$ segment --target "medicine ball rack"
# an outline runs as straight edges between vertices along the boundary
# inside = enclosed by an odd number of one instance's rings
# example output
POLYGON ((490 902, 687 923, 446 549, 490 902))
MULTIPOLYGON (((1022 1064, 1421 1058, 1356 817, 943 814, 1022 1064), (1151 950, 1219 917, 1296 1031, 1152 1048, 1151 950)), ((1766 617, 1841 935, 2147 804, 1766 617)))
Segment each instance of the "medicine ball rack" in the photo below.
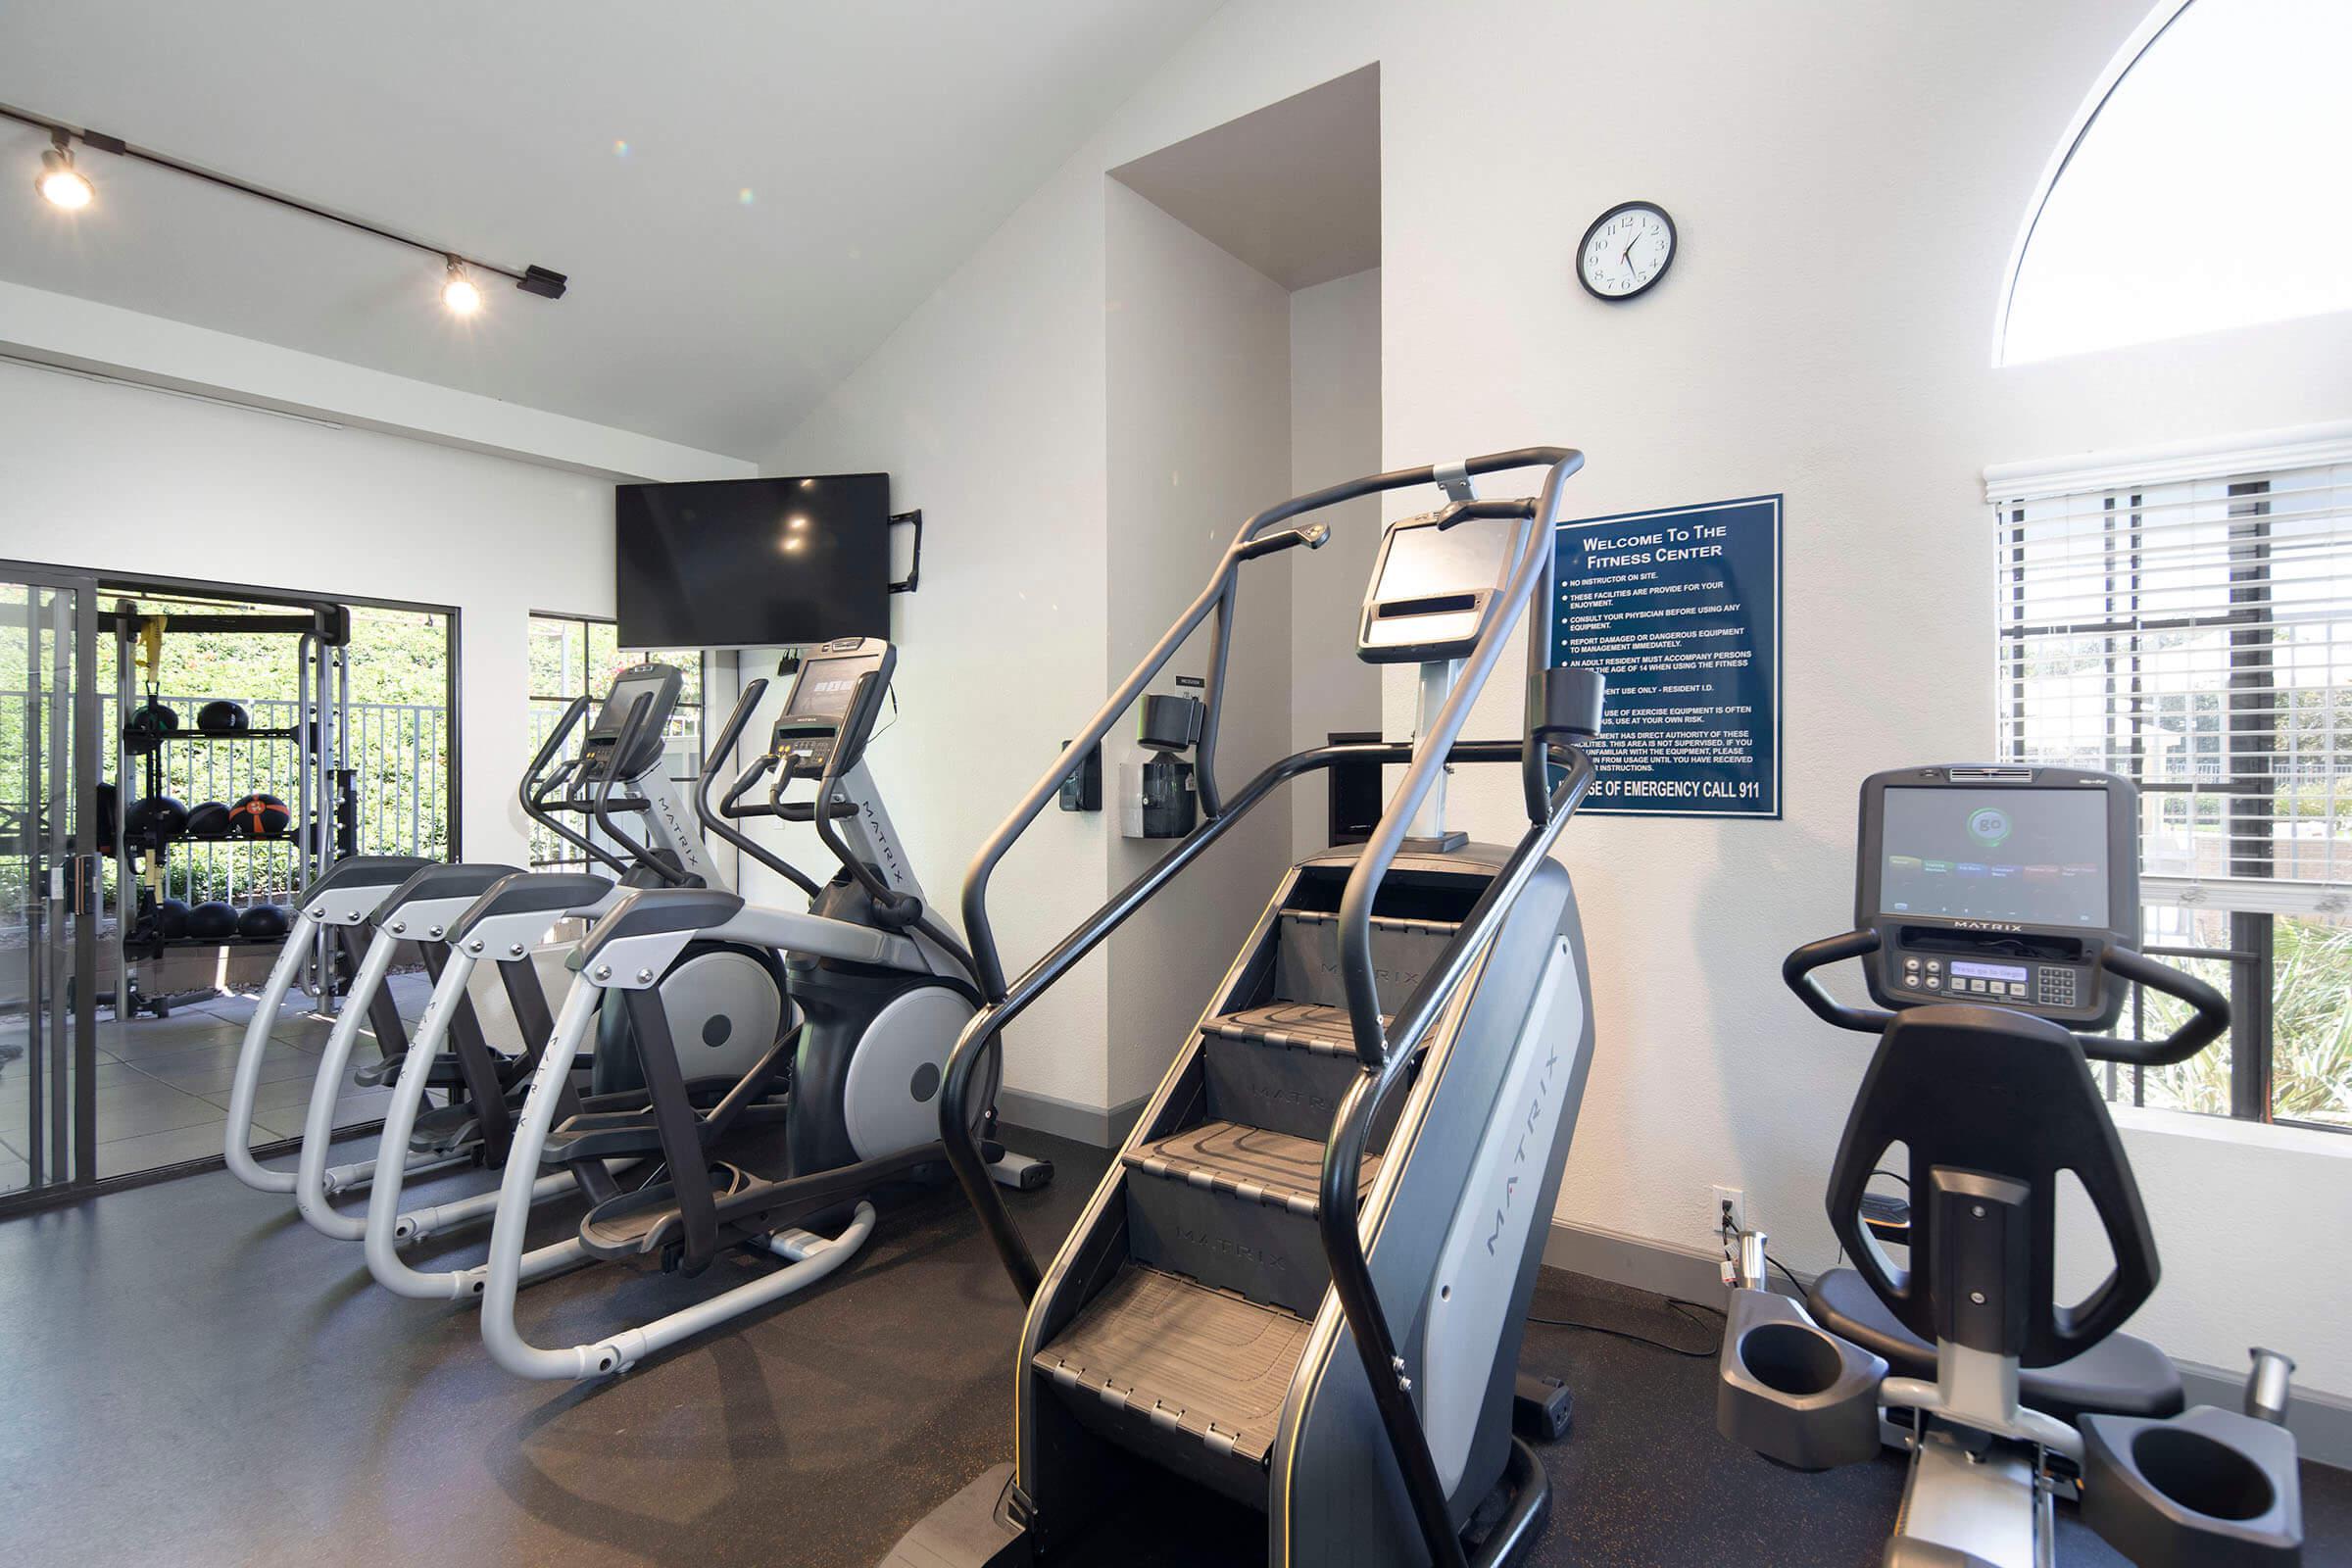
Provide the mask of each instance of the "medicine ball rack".
MULTIPOLYGON (((118 722, 115 729, 116 780, 144 776, 145 790, 115 789, 114 852, 117 869, 114 1008, 119 1019, 144 1011, 163 1017, 172 1007, 210 997, 213 991, 149 994, 141 989, 136 964, 174 949, 277 949, 283 938, 137 935, 140 893, 152 876, 161 903, 161 870, 172 840, 149 846, 134 845, 127 825, 134 799, 163 793, 165 757, 171 743, 294 742, 297 763, 288 830, 177 841, 186 843, 291 844, 296 852, 292 887, 306 887, 334 857, 357 849, 356 776, 341 755, 349 727, 351 616, 347 606, 321 602, 279 613, 235 612, 147 613, 130 598, 97 613, 100 629, 115 637, 118 722), (136 674, 143 663, 154 691, 166 632, 284 635, 294 639, 297 670, 296 722, 290 726, 224 731, 178 728, 154 731, 141 748, 129 744, 128 720, 141 697, 136 674)), ((347 977, 321 928, 303 972, 302 987, 328 1011, 347 977)))

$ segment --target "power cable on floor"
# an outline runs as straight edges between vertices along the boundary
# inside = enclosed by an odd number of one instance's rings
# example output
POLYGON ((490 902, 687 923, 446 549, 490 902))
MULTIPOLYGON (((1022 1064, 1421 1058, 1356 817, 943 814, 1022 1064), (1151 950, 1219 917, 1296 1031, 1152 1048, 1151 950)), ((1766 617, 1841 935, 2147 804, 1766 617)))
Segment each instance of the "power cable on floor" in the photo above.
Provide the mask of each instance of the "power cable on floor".
MULTIPOLYGON (((1711 1359, 1720 1351, 1720 1335, 1716 1346, 1698 1348, 1687 1348, 1626 1330, 1579 1320, 1532 1315, 1526 1320, 1534 1324, 1599 1334, 1657 1348, 1687 1359, 1711 1359)), ((1679 1317, 1710 1327, 1704 1319, 1691 1317, 1692 1312, 1710 1313, 1720 1319, 1726 1315, 1719 1309, 1675 1298, 1666 1298, 1666 1304, 1679 1317)))

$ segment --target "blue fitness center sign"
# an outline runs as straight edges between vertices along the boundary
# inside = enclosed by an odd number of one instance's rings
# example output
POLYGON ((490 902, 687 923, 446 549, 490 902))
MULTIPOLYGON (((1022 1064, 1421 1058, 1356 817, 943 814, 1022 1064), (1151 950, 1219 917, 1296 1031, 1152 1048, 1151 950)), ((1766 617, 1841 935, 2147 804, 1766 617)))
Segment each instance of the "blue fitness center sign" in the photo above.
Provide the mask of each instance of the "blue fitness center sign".
POLYGON ((1590 748, 1598 775, 1583 810, 1620 814, 1778 818, 1781 814, 1781 555, 1783 497, 1776 495, 1564 522, 1556 532, 1551 651, 1554 663, 1596 666, 1608 682, 1603 732, 1590 748))

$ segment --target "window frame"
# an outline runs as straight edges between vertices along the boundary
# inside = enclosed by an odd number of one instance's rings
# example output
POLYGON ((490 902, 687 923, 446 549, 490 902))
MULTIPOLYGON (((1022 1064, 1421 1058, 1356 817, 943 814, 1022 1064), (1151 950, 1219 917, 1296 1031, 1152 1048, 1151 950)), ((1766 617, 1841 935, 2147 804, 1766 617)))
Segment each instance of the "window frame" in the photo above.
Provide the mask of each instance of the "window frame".
MULTIPOLYGON (((2259 761, 2279 755, 2277 723, 2249 721, 2246 715, 2283 713, 2294 686, 2279 682, 2272 549, 2272 486, 2280 471, 2352 461, 2352 426, 2319 427, 2111 459, 2071 473, 2052 466, 2019 465, 1986 469, 1986 498, 1997 515, 1995 749, 2003 761, 2028 761, 2030 705, 2021 651, 2037 637, 2100 637, 2107 692, 2104 743, 2108 764, 2132 779, 2144 797, 2187 797, 2223 801, 2230 877, 2262 881, 2276 867, 2271 834, 2244 832, 2244 824, 2276 821, 2279 771, 2259 761), (2223 752, 2219 777, 2146 781, 2143 734, 2165 694, 2140 687, 2139 640, 2154 633, 2226 631, 2228 684, 2220 690, 2223 752), (2226 480, 2228 597, 2222 608, 2195 607, 2190 613, 2143 617, 2136 611, 2142 513, 2149 491, 2186 478, 2226 480), (2029 502, 2059 498, 2099 501, 2108 518, 2101 555, 2100 617, 2027 622, 2029 502)), ((2279 1114, 2275 1106, 2278 910, 2230 909, 2226 943, 2159 943, 2143 949, 2151 956, 2227 964, 2231 1014, 2229 1119, 2352 1135, 2352 1124, 2279 1114)), ((2108 1064, 2098 1069, 2109 1101, 2147 1106, 2147 1070, 2108 1064)), ((2132 1036, 2144 1036, 2148 1025, 2145 988, 2133 987, 2128 1011, 2132 1036)), ((2194 747, 2194 718, 2182 730, 2194 747)))

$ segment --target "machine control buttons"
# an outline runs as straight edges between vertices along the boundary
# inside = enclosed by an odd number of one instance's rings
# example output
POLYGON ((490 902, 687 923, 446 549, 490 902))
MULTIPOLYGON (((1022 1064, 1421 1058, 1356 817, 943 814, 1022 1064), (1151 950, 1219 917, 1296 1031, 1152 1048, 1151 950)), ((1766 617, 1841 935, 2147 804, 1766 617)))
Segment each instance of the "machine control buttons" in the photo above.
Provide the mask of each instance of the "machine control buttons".
POLYGON ((1932 973, 1927 976, 1925 983, 1928 989, 1935 990, 1942 986, 1941 976, 1932 973))
POLYGON ((1917 973, 1921 968, 1921 960, 1916 956, 1906 956, 1903 961, 1903 967, 1906 972, 1917 973))

